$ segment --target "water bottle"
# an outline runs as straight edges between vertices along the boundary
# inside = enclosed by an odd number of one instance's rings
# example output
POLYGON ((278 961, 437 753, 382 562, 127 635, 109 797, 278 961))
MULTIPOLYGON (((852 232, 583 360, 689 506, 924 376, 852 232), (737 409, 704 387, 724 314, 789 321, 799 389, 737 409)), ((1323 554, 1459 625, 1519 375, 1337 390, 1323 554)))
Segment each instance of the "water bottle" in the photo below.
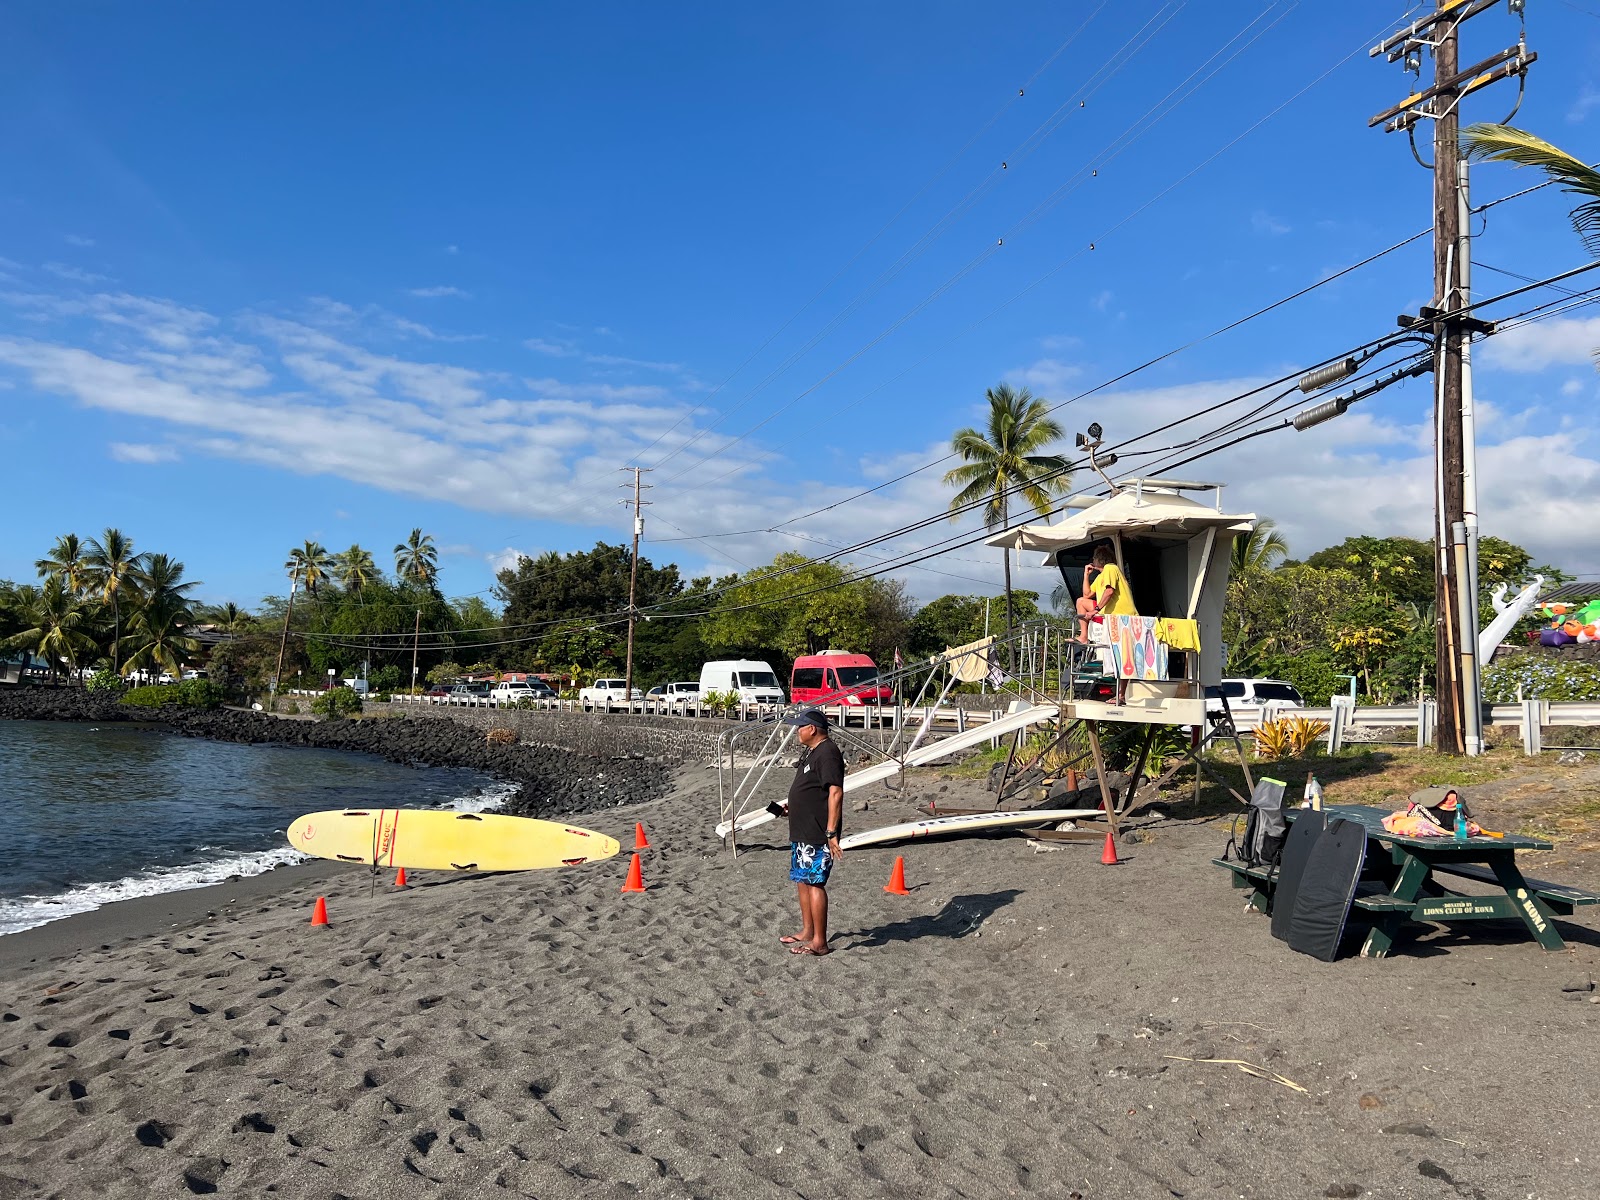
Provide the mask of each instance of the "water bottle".
POLYGON ((1455 817, 1454 833, 1457 840, 1466 840, 1470 836, 1466 817, 1458 799, 1455 817))
POLYGON ((1323 806, 1323 791, 1320 783, 1316 779, 1314 773, 1308 773, 1308 778, 1305 787, 1302 808, 1313 810, 1321 810, 1323 806))

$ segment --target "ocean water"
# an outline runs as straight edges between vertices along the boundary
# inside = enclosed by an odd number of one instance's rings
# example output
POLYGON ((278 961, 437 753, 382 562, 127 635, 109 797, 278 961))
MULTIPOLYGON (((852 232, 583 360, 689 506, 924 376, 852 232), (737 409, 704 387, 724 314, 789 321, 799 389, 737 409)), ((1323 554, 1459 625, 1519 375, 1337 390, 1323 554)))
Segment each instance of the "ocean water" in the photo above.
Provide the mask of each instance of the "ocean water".
POLYGON ((285 841, 286 826, 301 813, 350 807, 437 807, 477 812, 498 807, 515 789, 477 771, 448 768, 412 769, 372 756, 294 747, 247 746, 185 738, 147 727, 0 720, 0 936, 124 899, 198 887, 306 860, 285 841))

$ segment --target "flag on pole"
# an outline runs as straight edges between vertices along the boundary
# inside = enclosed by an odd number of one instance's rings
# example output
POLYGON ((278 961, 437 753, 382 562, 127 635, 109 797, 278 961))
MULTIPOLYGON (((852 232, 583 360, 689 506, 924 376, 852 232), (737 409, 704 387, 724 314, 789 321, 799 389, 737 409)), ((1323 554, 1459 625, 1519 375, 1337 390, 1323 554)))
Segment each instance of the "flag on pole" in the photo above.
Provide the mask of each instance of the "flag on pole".
POLYGON ((894 650, 894 667, 897 671, 903 668, 903 664, 902 656, 898 646, 894 650))

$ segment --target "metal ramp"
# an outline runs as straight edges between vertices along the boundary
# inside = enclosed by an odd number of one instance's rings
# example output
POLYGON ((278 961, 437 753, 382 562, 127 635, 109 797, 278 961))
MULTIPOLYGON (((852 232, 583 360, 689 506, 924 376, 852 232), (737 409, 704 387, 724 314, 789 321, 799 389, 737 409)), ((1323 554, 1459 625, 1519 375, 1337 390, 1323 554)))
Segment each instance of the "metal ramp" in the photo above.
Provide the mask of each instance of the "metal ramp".
MULTIPOLYGON (((976 652, 966 647, 956 651, 879 675, 879 682, 902 694, 914 684, 917 688, 913 703, 879 710, 877 728, 849 729, 835 723, 830 732, 848 760, 869 763, 846 772, 845 794, 880 782, 891 785, 910 767, 924 765, 1058 717, 1061 707, 1026 677, 1007 676, 1007 684, 1018 689, 1007 714, 941 737, 935 727, 940 716, 956 712, 943 706, 959 680, 950 667, 976 652)), ((784 816, 784 776, 773 777, 773 767, 790 758, 796 729, 782 722, 782 716, 805 708, 828 707, 845 699, 843 692, 805 705, 791 705, 780 713, 723 734, 718 738, 718 837, 727 840, 784 816)), ((1038 633, 1018 628, 1011 639, 993 638, 979 644, 992 661, 1004 654, 1012 661, 1024 661, 1038 633)))

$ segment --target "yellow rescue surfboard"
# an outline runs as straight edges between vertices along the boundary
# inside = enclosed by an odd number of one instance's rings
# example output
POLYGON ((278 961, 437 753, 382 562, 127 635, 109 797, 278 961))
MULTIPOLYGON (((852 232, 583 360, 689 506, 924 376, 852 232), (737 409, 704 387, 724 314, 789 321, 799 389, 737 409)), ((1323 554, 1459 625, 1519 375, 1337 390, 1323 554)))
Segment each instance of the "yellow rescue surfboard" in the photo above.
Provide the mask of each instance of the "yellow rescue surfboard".
POLYGON ((500 872, 567 867, 608 859, 619 853, 619 843, 609 836, 556 822, 502 815, 419 809, 372 809, 316 812, 298 817, 287 830, 289 844, 304 854, 356 864, 417 869, 500 872))

